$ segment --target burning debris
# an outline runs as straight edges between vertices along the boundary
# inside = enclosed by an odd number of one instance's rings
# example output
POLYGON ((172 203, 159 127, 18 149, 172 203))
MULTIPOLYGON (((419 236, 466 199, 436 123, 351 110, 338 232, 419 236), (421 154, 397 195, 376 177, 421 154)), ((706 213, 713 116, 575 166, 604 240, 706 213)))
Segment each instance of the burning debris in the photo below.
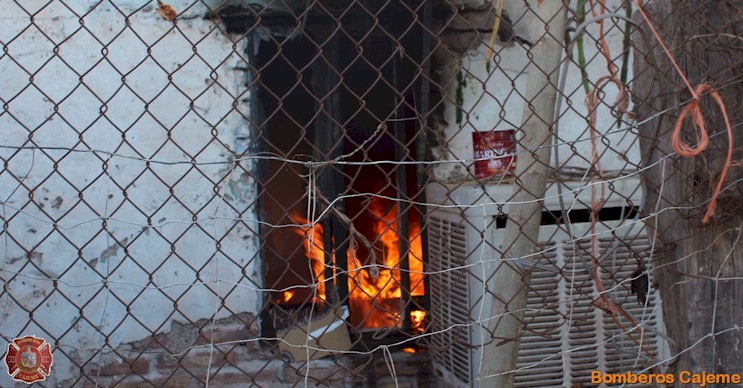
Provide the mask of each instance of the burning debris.
MULTIPOLYGON (((355 241, 359 233, 355 231, 351 232, 352 242, 348 251, 348 280, 350 316, 350 322, 356 329, 400 328, 403 320, 403 311, 400 264, 401 260, 399 245, 398 217, 396 206, 385 206, 381 198, 373 198, 369 210, 374 216, 374 227, 375 239, 365 238, 366 257, 360 257, 355 241)), ((316 291, 313 302, 327 303, 327 289, 325 273, 325 262, 324 231, 322 225, 310 221, 294 213, 291 217, 297 224, 305 226, 296 228, 296 232, 304 237, 305 256, 309 259, 316 291)), ((408 254, 411 297, 419 297, 424 295, 422 246, 418 221, 410 223, 409 237, 410 250, 408 254)), ((410 313, 413 332, 424 332, 423 326, 425 311, 415 310, 410 313)), ((290 303, 295 294, 288 295, 286 291, 283 295, 283 303, 290 303)), ((333 252, 331 260, 335 268, 335 256, 333 252)), ((353 230, 353 224, 349 222, 349 229, 353 230)))

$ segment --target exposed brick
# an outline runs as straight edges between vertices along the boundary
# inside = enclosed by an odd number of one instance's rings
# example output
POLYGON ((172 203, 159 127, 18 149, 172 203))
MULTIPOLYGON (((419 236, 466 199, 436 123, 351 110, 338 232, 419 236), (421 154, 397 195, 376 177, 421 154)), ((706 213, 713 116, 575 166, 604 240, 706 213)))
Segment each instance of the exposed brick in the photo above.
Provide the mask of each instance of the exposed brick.
POLYGON ((271 371, 264 371, 257 375, 253 375, 249 373, 235 372, 220 372, 210 378, 210 384, 214 384, 215 386, 224 387, 230 385, 243 386, 247 386, 251 384, 270 383, 270 382, 277 383, 278 379, 275 370, 271 371))
POLYGON ((290 383, 294 383, 305 380, 305 375, 309 373, 309 382, 326 382, 342 380, 349 376, 349 371, 339 366, 332 363, 324 363, 320 364, 316 363, 311 363, 308 371, 306 366, 300 366, 291 367, 285 366, 283 369, 283 382, 290 383))
POLYGON ((280 369, 277 368, 276 364, 272 364, 266 365, 265 363, 258 368, 256 368, 257 363, 253 361, 252 368, 250 364, 242 364, 238 366, 241 370, 251 370, 250 375, 250 380, 255 383, 266 383, 264 382, 273 383, 280 381, 280 377, 278 374, 280 369))
POLYGON ((205 348, 190 352, 184 356, 180 363, 183 367, 188 369, 195 368, 206 368, 211 364, 212 367, 218 367, 228 363, 233 365, 237 363, 237 355, 233 352, 229 352, 226 354, 216 348, 211 352, 209 348, 205 348))
POLYGON ((159 388, 163 387, 172 388, 203 388, 204 382, 190 375, 184 371, 180 371, 172 376, 165 375, 167 376, 155 377, 146 379, 138 376, 131 376, 127 378, 122 382, 116 385, 117 388, 140 388, 155 387, 159 388))
POLYGON ((164 379, 157 382, 159 387, 166 388, 180 388, 203 387, 205 382, 202 382, 192 376, 186 375, 177 375, 170 378, 166 381, 164 379))
MULTIPOLYGON (((162 382, 157 380, 151 379, 145 379, 141 377, 137 376, 129 377, 115 385, 118 388, 141 388, 162 387, 164 386, 162 382)), ((181 385, 179 386, 185 388, 190 387, 187 385, 181 385)), ((98 385, 101 386, 107 386, 105 385, 98 385)))
POLYGON ((132 373, 145 374, 150 370, 150 361, 144 357, 140 357, 135 360, 126 360, 123 362, 118 362, 105 365, 100 368, 100 371, 97 369, 89 371, 90 373, 102 376, 115 376, 119 375, 124 376, 132 373))
POLYGON ((217 327, 205 329, 201 334, 197 344, 207 344, 212 343, 216 344, 242 341, 253 337, 245 326, 241 327, 232 325, 229 327, 217 327))
POLYGON ((105 387, 109 387, 113 386, 124 378, 123 376, 107 376, 109 377, 91 375, 87 377, 82 384, 80 381, 74 382, 68 381, 58 384, 58 386, 70 387, 95 388, 105 387))
MULTIPOLYGON (((268 387, 281 386, 277 377, 275 368, 262 371, 257 375, 233 369, 228 371, 221 370, 209 378, 209 384, 218 387, 242 387, 255 385, 268 387)), ((140 378, 128 378, 116 387, 128 388, 141 387, 151 387, 180 388, 203 387, 205 382, 205 376, 201 375, 194 377, 188 374, 184 371, 179 371, 172 377, 147 380, 140 378)))
POLYGON ((133 361, 132 367, 133 371, 139 374, 143 375, 148 373, 150 369, 151 361, 143 357, 141 357, 133 361))
POLYGON ((170 370, 175 369, 178 365, 178 358, 170 355, 171 354, 160 353, 156 360, 155 366, 159 371, 170 370))
POLYGON ((110 364, 102 366, 100 369, 94 368, 89 371, 89 375, 111 376, 120 375, 125 375, 131 373, 132 370, 130 364, 120 363, 110 364))
MULTIPOLYGON (((174 322, 171 331, 126 344, 135 353, 147 351, 152 353, 141 353, 141 356, 122 359, 113 355, 103 364, 99 373, 97 365, 86 370, 88 377, 98 382, 98 386, 115 386, 124 388, 145 387, 204 387, 207 371, 211 361, 210 385, 222 387, 234 388, 246 386, 267 387, 280 387, 304 381, 303 372, 298 374, 277 359, 271 351, 263 348, 256 343, 216 345, 212 348, 205 346, 192 347, 199 335, 198 325, 174 322), (158 342, 173 345, 166 350, 159 346, 158 342), (169 354, 182 348, 185 352, 174 356, 169 354)), ((254 334, 240 321, 233 317, 217 323, 210 331, 204 330, 203 340, 214 341, 215 344, 251 338, 254 334)), ((344 373, 337 374, 342 369, 330 359, 313 361, 310 374, 312 381, 320 380, 328 382, 343 380, 344 373)), ((91 388, 95 387, 95 383, 86 385, 91 388)), ((329 386, 341 386, 336 383, 329 386)), ((296 364, 299 369, 302 364, 296 364)))
POLYGON ((84 388, 97 388, 96 384, 90 381, 85 381, 82 386, 84 388))
POLYGON ((148 350, 156 350, 167 348, 169 348, 169 344, 168 337, 163 334, 149 336, 141 340, 130 343, 132 349, 141 351, 148 350))

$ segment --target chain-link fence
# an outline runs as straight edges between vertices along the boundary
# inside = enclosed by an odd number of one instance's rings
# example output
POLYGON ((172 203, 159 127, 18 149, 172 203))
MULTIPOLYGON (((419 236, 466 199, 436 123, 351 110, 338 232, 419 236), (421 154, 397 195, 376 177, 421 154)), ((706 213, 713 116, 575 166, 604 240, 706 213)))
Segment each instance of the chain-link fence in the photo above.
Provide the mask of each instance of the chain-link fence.
POLYGON ((740 87, 739 2, 600 0, 553 1, 297 0, 219 1, 215 0, 83 2, 0 1, 5 26, 1 29, 0 198, 2 202, 1 333, 11 355, 3 387, 23 375, 44 377, 54 386, 303 386, 413 386, 446 385, 587 386, 610 382, 611 376, 688 371, 735 373, 736 356, 722 345, 740 337, 734 295, 741 291, 734 268, 740 225, 740 140, 733 136, 740 110, 735 97, 740 87), (15 339, 31 334, 51 344, 51 376, 28 358, 15 339))

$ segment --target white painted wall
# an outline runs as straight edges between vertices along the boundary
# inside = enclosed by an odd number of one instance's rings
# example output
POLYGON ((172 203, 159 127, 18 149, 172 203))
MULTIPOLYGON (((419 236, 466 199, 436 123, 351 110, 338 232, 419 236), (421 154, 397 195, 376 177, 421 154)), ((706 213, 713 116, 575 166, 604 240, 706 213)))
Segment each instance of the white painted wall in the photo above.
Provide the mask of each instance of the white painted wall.
MULTIPOLYGON (((105 340, 94 327, 99 327, 113 347, 169 329, 171 320, 194 321, 216 314, 221 317, 244 311, 257 312, 260 270, 253 202, 256 190, 252 179, 225 162, 194 167, 190 162, 205 163, 231 160, 249 134, 245 119, 248 115, 244 41, 233 42, 202 16, 208 12, 202 3, 170 2, 181 13, 176 27, 156 14, 154 0, 100 2, 21 0, 0 2, 0 39, 8 51, 0 55, 0 98, 7 107, 0 112, 0 159, 6 166, 0 170, 1 223, 6 232, 0 234, 0 277, 6 290, 0 298, 0 347, 5 348, 5 339, 27 334, 60 338, 61 350, 86 360, 105 340), (143 159, 175 164, 146 163, 143 159)), ((60 350, 56 350, 51 386, 79 373, 60 350)), ((12 385, 6 373, 0 373, 0 386, 12 385)), ((250 172, 250 161, 240 162, 250 172)))
MULTIPOLYGON (((518 45, 507 47, 498 46, 489 73, 486 64, 486 45, 482 44, 462 57, 461 66, 457 59, 450 57, 448 62, 440 69, 441 77, 445 84, 444 97, 447 101, 444 112, 444 124, 440 129, 443 133, 441 145, 433 150, 437 160, 458 160, 463 162, 437 165, 433 172, 436 180, 450 182, 473 179, 473 166, 472 132, 519 128, 522 121, 525 106, 523 97, 528 79, 527 69, 529 62, 526 48, 518 45), (462 93, 462 119, 458 123, 456 110, 457 90, 460 86, 462 93), (457 71, 463 75, 466 86, 461 87, 457 79, 457 71)), ((566 97, 562 103, 559 123, 560 145, 557 149, 563 171, 581 171, 590 167, 591 145, 586 117, 588 111, 584 103, 586 95, 581 84, 579 67, 571 62, 568 66, 563 93, 566 97), (571 145, 575 147, 576 152, 571 151, 571 145)), ((599 144, 598 152, 601 156, 601 165, 605 172, 628 171, 635 170, 640 160, 637 137, 627 131, 617 131, 615 116, 611 115, 610 105, 614 103, 617 91, 614 85, 604 88, 604 102, 597 111, 597 131, 604 135, 609 145, 599 144)), ((514 22, 516 34, 534 42, 538 39, 536 26, 538 22, 522 1, 504 1, 504 8, 514 22)), ((598 52, 595 38, 599 36, 598 24, 591 24, 586 28, 585 41, 585 54, 589 62, 587 69, 589 79, 593 82, 608 74, 606 62, 598 52)), ((622 31, 617 28, 610 28, 613 23, 609 18, 605 23, 608 32, 606 39, 616 65, 621 67, 622 31)), ((607 1, 609 12, 624 12, 619 1, 607 1)), ((577 47, 573 45, 573 56, 577 58, 577 47)), ((530 0, 531 5, 535 6, 536 1, 530 0)), ((490 39, 486 34, 482 39, 490 39)))
MULTIPOLYGON (((249 94, 245 85, 243 41, 233 42, 202 16, 221 1, 170 3, 181 13, 176 28, 156 14, 153 0, 124 0, 96 3, 77 1, 16 0, 0 2, 0 40, 8 51, 0 54, 0 98, 6 107, 0 113, 0 199, 4 232, 0 236, 0 276, 6 291, 0 298, 0 334, 5 338, 28 334, 60 338, 51 385, 77 374, 63 352, 85 359, 105 341, 96 327, 108 336, 108 344, 114 347, 169 328, 171 320, 194 321, 218 313, 218 318, 242 311, 257 312, 260 266, 257 257, 256 215, 251 206, 256 189, 251 179, 225 163, 200 165, 198 171, 190 164, 229 160, 249 136, 247 122, 249 94), (146 163, 144 158, 172 164, 146 163)), ((448 148, 436 150, 442 158, 472 159, 471 131, 515 126, 521 121, 523 102, 516 92, 525 90, 526 51, 516 45, 498 52, 498 63, 488 75, 482 46, 462 59, 470 77, 463 90, 465 120, 457 124, 455 108, 449 103, 445 113, 448 148)), ((572 107, 560 123, 565 139, 587 140, 584 106, 577 68, 571 66, 565 90, 571 91, 572 107)), ((626 149, 629 160, 639 160, 634 137, 621 134, 608 137, 617 149, 626 149)), ((605 170, 624 167, 619 155, 608 153, 602 160, 605 170)), ((450 166, 435 170, 438 179, 465 178, 450 166)), ((605 64, 599 59, 588 66, 592 80, 605 74, 605 64)), ((617 56, 622 38, 615 29, 608 38, 613 52, 617 56)), ((600 131, 608 128, 608 111, 599 111, 600 131)), ((444 92, 453 102, 458 84, 452 81, 444 92)), ((589 143, 584 141, 575 145, 586 156, 589 143)), ((10 386, 9 378, 0 372, 0 386, 10 386)), ((516 29, 528 35, 528 18, 516 29)), ((592 58, 594 43, 587 39, 587 56, 592 58)), ((585 168, 587 163, 573 158, 569 164, 585 168)), ((570 157, 568 146, 563 145, 559 154, 570 157)), ((442 69, 455 74, 458 64, 442 69)), ((509 9, 514 20, 519 9, 509 9)), ((240 163, 249 171, 249 161, 240 163)), ((516 8, 520 2, 506 2, 516 8)), ((469 7, 481 2, 467 1, 469 7)))

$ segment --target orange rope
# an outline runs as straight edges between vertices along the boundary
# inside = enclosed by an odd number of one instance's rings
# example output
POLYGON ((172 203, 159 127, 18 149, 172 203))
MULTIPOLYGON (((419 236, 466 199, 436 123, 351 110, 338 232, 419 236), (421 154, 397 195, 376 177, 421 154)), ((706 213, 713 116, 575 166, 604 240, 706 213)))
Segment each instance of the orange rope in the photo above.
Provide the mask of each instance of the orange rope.
POLYGON ((728 137, 728 151, 726 161, 721 171, 719 180, 710 200, 707 210, 702 220, 702 224, 707 224, 714 215, 716 204, 728 171, 731 165, 734 147, 733 138, 733 133, 726 110, 726 106, 720 95, 711 85, 704 83, 698 85, 696 89, 693 88, 659 35, 640 4, 638 0, 634 0, 635 5, 656 39, 663 49, 681 78, 691 92, 693 99, 681 112, 672 132, 672 147, 677 154, 684 157, 694 157, 702 153, 709 145, 709 136, 704 121, 704 116, 700 106, 700 95, 708 92, 718 105, 725 121, 728 137), (681 138, 681 131, 684 120, 689 115, 691 115, 693 125, 698 137, 697 146, 691 146, 683 142, 681 138))
POLYGON ((649 19, 638 0, 633 0, 639 12, 648 25, 651 31, 658 42, 659 43, 684 82, 690 91, 694 99, 698 101, 699 97, 695 92, 690 83, 683 73, 679 66, 674 59, 669 50, 649 19))
MULTIPOLYGON (((605 38, 605 27, 604 23, 605 19, 603 17, 598 19, 596 23, 599 25, 599 40, 600 50, 606 60, 608 69, 610 74, 614 77, 616 77, 617 69, 613 62, 608 45, 605 38)), ((605 14, 606 10, 605 0, 598 0, 600 7, 600 15, 602 16, 605 14)), ((595 18, 599 16, 595 9, 594 5, 593 0, 589 0, 589 4, 591 11, 593 17, 595 18)))
MULTIPOLYGON (((618 90, 614 106, 620 113, 626 113, 629 104, 629 100, 625 86, 617 74, 618 69, 613 63, 608 45, 605 39, 604 18, 599 18, 597 22, 599 26, 599 49, 605 58, 610 75, 604 76, 598 79, 586 97, 585 104, 588 110, 587 120, 589 125, 591 142, 592 165, 596 168, 599 177, 603 179, 604 175, 598 151, 597 112, 603 89, 610 84, 614 84, 618 90)), ((631 315, 609 297, 604 288, 599 272, 599 244, 595 227, 598 222, 598 213, 606 202, 605 193, 605 186, 602 182, 600 198, 597 198, 596 185, 591 184, 591 208, 590 217, 592 272, 596 289, 599 297, 593 301, 594 305, 608 312, 613 321, 637 344, 640 349, 652 359, 656 359, 654 353, 629 331, 617 316, 622 315, 634 327, 639 327, 631 315)), ((605 0, 597 0, 600 6, 600 15, 604 15, 606 11, 605 0)), ((593 0, 589 0, 589 5, 593 16, 598 17, 593 0)), ((591 183, 595 182, 595 174, 591 175, 591 183)))
MULTIPOLYGON (((709 137, 704 121, 704 117, 697 97, 687 105, 682 111, 674 127, 672 135, 672 146, 675 152, 684 157, 694 157, 700 154, 708 147, 709 137), (698 134, 697 146, 691 146, 683 142, 681 138, 681 131, 684 120, 689 115, 691 115, 693 125, 698 134)), ((704 83, 698 86, 695 91, 698 96, 708 92, 718 105, 724 119, 728 135, 728 151, 726 161, 722 169, 718 183, 709 203, 708 208, 702 220, 704 224, 708 223, 710 219, 714 214, 718 197, 720 193, 728 171, 732 163, 732 158, 734 149, 732 128, 730 124, 725 105, 719 93, 708 84, 704 83)))

